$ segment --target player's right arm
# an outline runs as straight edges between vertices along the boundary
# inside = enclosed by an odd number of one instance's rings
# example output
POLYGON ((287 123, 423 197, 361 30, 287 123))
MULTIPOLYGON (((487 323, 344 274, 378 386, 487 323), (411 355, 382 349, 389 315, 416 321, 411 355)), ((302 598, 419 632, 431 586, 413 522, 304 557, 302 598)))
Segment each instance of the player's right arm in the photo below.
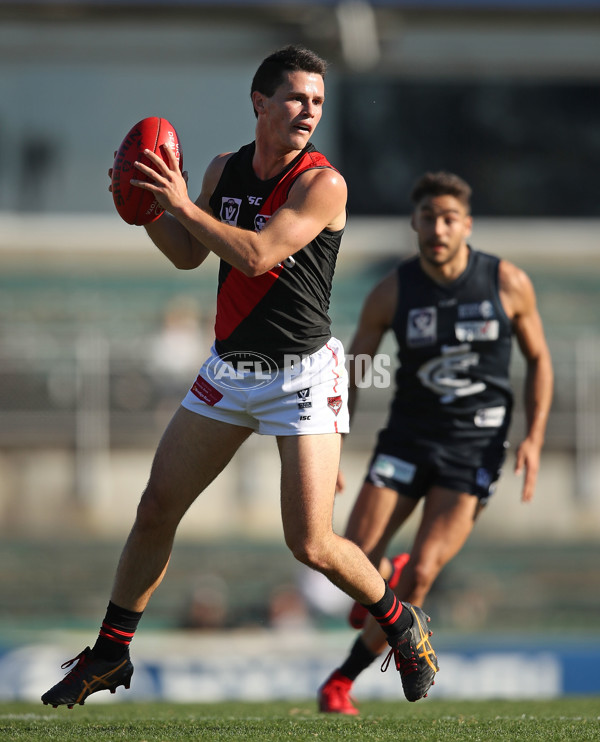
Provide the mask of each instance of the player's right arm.
MULTIPOLYGON (((176 219, 169 213, 165 211, 159 220, 144 226, 150 238, 162 253, 179 269, 188 270, 198 267, 206 258, 210 251, 197 239, 176 219)), ((204 175, 201 191, 195 203, 200 209, 212 215, 209 202, 221 176, 224 166, 232 153, 217 155, 208 166, 204 175)))
MULTIPOLYGON (((367 297, 363 305, 356 330, 348 351, 349 391, 348 406, 351 420, 356 408, 358 393, 358 384, 362 380, 361 371, 367 370, 362 361, 367 355, 370 364, 378 349, 384 334, 391 326, 396 308, 398 295, 398 281, 396 271, 394 271, 377 284, 367 297), (361 356, 359 364, 355 360, 361 356)), ((345 490, 345 478, 341 469, 338 473, 336 484, 336 492, 341 493, 345 490)))
POLYGON ((385 333, 391 326, 396 309, 398 298, 398 282, 397 271, 394 270, 375 286, 364 302, 357 327, 348 351, 349 361, 349 410, 351 418, 356 408, 358 392, 358 385, 362 380, 361 371, 367 369, 362 361, 367 355, 370 363, 377 351, 385 333), (355 362, 358 357, 362 357, 361 362, 355 362))

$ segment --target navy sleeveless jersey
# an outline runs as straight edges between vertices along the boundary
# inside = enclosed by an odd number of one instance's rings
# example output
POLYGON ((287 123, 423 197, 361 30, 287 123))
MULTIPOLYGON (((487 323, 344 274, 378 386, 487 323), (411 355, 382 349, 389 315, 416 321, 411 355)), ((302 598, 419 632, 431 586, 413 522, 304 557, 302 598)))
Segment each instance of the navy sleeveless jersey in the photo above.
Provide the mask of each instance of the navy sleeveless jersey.
MULTIPOLYGON (((332 232, 324 230, 309 244, 289 258, 260 276, 248 277, 225 261, 220 261, 215 329, 215 347, 220 357, 236 358, 228 354, 260 353, 267 356, 279 366, 284 364, 286 355, 306 356, 321 348, 331 338, 329 308, 332 281, 343 230, 332 232)), ((255 175, 252 165, 255 146, 252 142, 231 156, 210 199, 210 206, 215 216, 223 222, 246 229, 260 231, 270 217, 285 201, 296 178, 305 170, 332 167, 325 157, 310 144, 278 175, 268 180, 261 180, 255 175)))
POLYGON ((398 268, 398 304, 392 327, 398 341, 400 366, 396 374, 396 391, 387 427, 413 440, 472 441, 490 436, 504 436, 510 421, 513 398, 509 380, 509 372, 512 344, 512 325, 501 304, 498 288, 499 258, 471 249, 466 270, 452 284, 440 285, 429 278, 421 268, 418 257, 405 260, 398 268))

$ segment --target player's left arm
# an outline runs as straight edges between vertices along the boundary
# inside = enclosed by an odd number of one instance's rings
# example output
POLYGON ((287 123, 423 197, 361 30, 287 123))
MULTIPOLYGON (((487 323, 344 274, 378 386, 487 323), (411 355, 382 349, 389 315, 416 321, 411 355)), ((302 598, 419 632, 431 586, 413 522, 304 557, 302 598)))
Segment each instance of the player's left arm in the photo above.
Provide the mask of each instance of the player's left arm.
POLYGON ((502 302, 511 320, 520 350, 526 361, 525 398, 526 426, 526 436, 517 449, 515 468, 517 475, 524 471, 524 479, 522 493, 522 501, 527 502, 533 499, 539 469, 541 452, 553 395, 553 373, 552 362, 537 304, 534 288, 526 273, 507 261, 501 261, 499 269, 499 285, 502 302))

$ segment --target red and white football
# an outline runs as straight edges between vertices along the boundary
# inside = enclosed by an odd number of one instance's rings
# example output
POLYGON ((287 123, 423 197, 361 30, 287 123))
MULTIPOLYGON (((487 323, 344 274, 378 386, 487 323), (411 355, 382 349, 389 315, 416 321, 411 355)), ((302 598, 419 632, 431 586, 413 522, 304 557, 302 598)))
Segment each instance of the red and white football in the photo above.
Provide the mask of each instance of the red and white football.
POLYGON ((112 174, 112 193, 116 209, 124 221, 133 225, 142 225, 151 223, 160 217, 164 211, 152 193, 130 184, 131 179, 145 180, 146 176, 133 165, 137 161, 152 167, 152 163, 142 153, 147 149, 157 154, 167 161, 167 156, 161 145, 167 145, 175 152, 181 171, 183 167, 182 152, 177 132, 170 122, 163 118, 148 116, 133 126, 124 139, 117 152, 114 162, 112 174))

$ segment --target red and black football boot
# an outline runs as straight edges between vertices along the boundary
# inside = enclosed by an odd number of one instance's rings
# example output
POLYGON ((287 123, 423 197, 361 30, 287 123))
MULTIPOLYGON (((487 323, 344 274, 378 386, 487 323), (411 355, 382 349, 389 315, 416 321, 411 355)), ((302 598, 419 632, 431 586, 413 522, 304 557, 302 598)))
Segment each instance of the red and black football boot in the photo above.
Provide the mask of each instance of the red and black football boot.
POLYGON ((94 657, 88 646, 78 655, 60 666, 65 669, 77 663, 65 676, 62 680, 41 696, 41 700, 46 705, 51 705, 55 708, 61 705, 66 705, 71 710, 75 704, 83 705, 88 696, 100 690, 108 690, 114 694, 117 687, 123 685, 128 690, 134 669, 129 657, 129 653, 116 662, 111 662, 94 657))
POLYGON ((429 639, 433 632, 428 629, 427 624, 431 619, 420 608, 407 603, 402 603, 403 609, 407 610, 412 614, 413 623, 392 643, 390 639, 391 648, 381 668, 382 673, 386 671, 393 656, 396 668, 400 674, 405 695, 408 701, 413 702, 427 696, 429 690, 435 681, 435 676, 439 669, 437 658, 429 639))

